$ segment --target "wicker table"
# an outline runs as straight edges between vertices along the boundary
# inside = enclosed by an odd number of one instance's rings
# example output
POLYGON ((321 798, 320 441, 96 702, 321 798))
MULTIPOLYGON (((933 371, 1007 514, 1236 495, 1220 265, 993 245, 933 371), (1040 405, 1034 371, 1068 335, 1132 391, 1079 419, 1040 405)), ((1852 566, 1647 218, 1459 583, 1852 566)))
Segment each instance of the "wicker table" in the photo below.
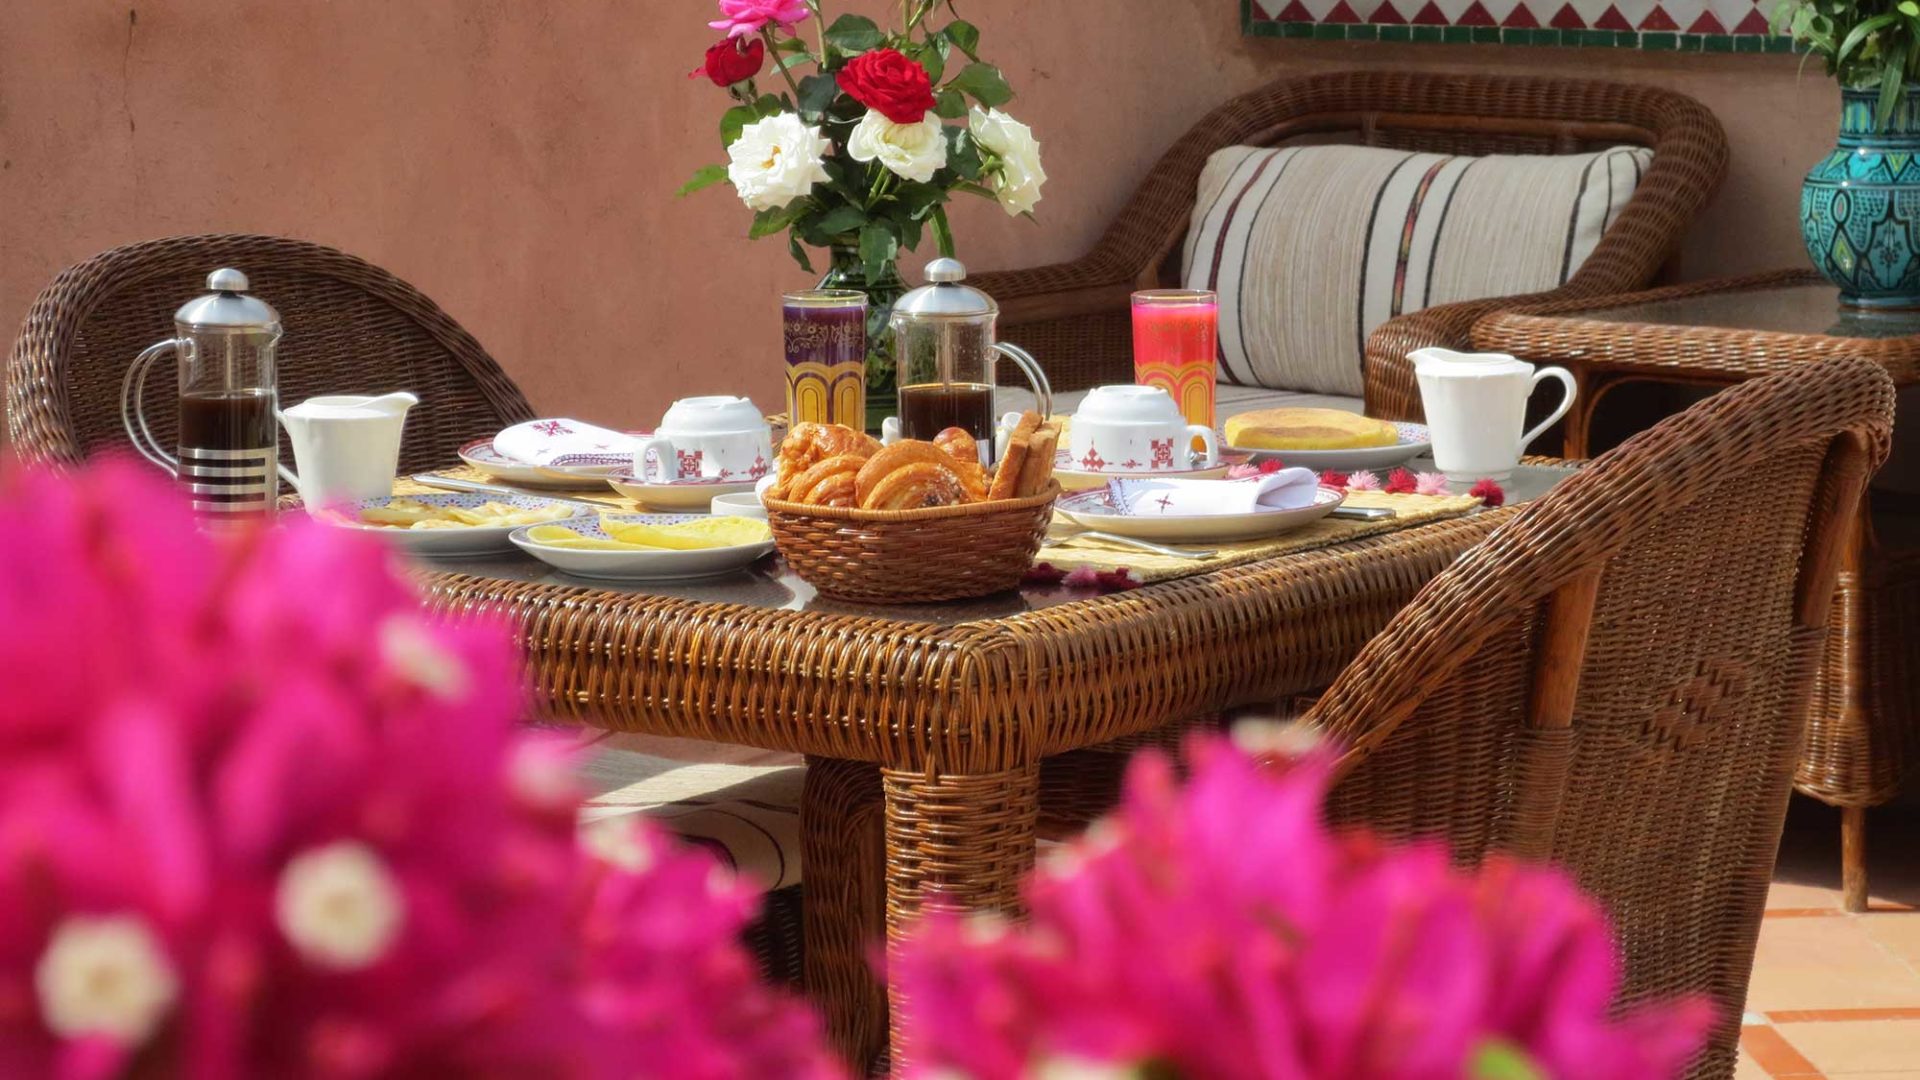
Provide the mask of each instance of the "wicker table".
MULTIPOLYGON (((1588 455, 1595 411, 1612 391, 1635 382, 1720 387, 1829 356, 1856 355, 1880 362, 1901 387, 1920 383, 1920 312, 1861 312, 1838 307, 1836 289, 1811 271, 1795 271, 1509 309, 1483 317, 1474 328, 1473 345, 1571 368, 1580 384, 1579 397, 1566 422, 1567 457, 1588 455)), ((1915 738, 1914 679, 1920 672, 1920 641, 1908 616, 1920 602, 1920 545, 1899 543, 1901 537, 1920 538, 1920 519, 1894 495, 1878 493, 1853 538, 1839 586, 1839 611, 1815 694, 1806 750, 1795 782, 1800 791, 1842 808, 1843 901, 1848 911, 1866 910, 1865 810, 1895 796, 1911 758, 1915 738)))
MULTIPOLYGON (((865 966, 868 947, 913 912, 928 887, 961 906, 1006 909, 1016 904, 1018 880, 1033 862, 1043 759, 1134 736, 1230 706, 1271 701, 1324 686, 1425 582, 1514 511, 1510 507, 1109 595, 1050 588, 922 607, 861 607, 822 599, 776 560, 732 578, 667 587, 628 587, 569 578, 523 556, 434 563, 426 577, 429 600, 447 611, 500 611, 517 627, 545 707, 557 716, 595 725, 805 753, 809 764, 802 809, 808 984, 827 1011, 835 1042, 854 1059, 871 1058, 883 1038, 885 1000, 865 966)), ((1568 473, 1565 468, 1529 465, 1509 485, 1514 501, 1536 496, 1568 473)))

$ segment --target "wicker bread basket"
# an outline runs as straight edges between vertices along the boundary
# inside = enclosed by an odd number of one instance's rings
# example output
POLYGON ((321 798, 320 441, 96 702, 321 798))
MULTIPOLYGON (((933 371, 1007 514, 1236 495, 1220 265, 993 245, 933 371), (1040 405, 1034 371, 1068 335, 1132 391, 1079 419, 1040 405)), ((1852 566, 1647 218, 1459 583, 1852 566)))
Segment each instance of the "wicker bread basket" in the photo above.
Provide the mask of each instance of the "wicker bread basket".
POLYGON ((985 596, 1017 586, 1031 566, 1046 533, 1060 485, 1051 479, 1043 492, 1024 498, 901 511, 877 511, 809 505, 768 497, 764 499, 777 548, 793 570, 821 594, 835 599, 873 603, 917 603, 985 596))

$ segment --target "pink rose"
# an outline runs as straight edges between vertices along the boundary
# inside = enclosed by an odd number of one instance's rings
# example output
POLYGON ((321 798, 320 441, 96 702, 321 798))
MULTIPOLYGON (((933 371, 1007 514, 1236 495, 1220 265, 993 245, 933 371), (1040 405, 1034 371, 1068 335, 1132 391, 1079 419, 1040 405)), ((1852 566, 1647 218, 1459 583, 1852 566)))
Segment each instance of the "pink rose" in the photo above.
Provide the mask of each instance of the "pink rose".
POLYGON ((718 0, 723 19, 708 24, 714 29, 726 31, 729 37, 751 36, 770 24, 787 27, 801 21, 811 13, 804 0, 718 0))

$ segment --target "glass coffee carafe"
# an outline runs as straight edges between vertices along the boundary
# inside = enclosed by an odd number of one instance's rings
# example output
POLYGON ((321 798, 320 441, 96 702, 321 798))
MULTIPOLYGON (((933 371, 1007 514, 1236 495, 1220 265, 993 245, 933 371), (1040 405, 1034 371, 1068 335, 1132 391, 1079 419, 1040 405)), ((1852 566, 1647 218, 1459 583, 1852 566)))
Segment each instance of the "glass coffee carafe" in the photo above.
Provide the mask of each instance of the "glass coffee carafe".
POLYGON ((187 303, 174 314, 176 337, 153 344, 138 355, 124 377, 121 404, 123 425, 139 453, 175 475, 190 497, 195 510, 211 518, 271 515, 277 499, 279 474, 275 349, 283 330, 273 307, 248 294, 247 276, 237 269, 219 269, 210 274, 206 283, 210 293, 187 303), (170 351, 177 356, 178 434, 175 454, 158 445, 142 409, 145 381, 155 360, 170 351))
POLYGON ((990 296, 964 284, 966 268, 954 258, 939 258, 926 266, 926 285, 911 291, 895 303, 890 319, 898 375, 899 431, 905 438, 929 440, 948 427, 961 427, 974 437, 985 455, 992 452, 996 415, 994 398, 996 362, 1003 354, 1017 365, 1032 387, 1038 411, 1045 417, 1052 408, 1049 382, 1034 357, 1018 346, 994 341, 998 307, 990 296))

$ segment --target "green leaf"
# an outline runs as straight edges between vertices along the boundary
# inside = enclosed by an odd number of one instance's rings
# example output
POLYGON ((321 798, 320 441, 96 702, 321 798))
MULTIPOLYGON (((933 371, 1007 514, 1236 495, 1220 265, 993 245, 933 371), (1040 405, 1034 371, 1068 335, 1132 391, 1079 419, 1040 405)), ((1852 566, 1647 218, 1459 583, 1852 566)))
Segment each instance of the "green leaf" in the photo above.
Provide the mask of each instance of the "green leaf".
POLYGON ((963 180, 975 181, 981 178, 983 170, 983 162, 979 147, 968 128, 948 127, 946 131, 948 142, 948 166, 963 180))
POLYGON ((917 62, 927 73, 930 83, 936 85, 941 81, 945 68, 945 54, 930 41, 922 44, 909 46, 906 54, 917 62))
POLYGON ((861 230, 868 222, 869 218, 865 210, 858 206, 842 205, 829 211, 814 222, 813 227, 823 234, 829 236, 861 230))
POLYGON ((1895 22, 1898 17, 1892 13, 1885 13, 1865 20, 1856 25, 1844 39, 1835 54, 1836 61, 1845 60, 1852 51, 1873 32, 1895 22))
POLYGON ((832 74, 816 73, 799 80, 799 98, 797 104, 799 111, 804 114, 818 115, 825 112, 840 91, 832 74))
POLYGON ((979 38, 979 30, 972 23, 956 19, 944 28, 942 35, 971 59, 978 61, 977 49, 979 38))
POLYGON ((1900 12, 1910 17, 1920 17, 1920 3, 1915 3, 1914 0, 1904 0, 1896 6, 1900 12))
POLYGON ((1544 1080, 1544 1076, 1525 1051, 1505 1041, 1490 1040, 1478 1046, 1469 1062, 1465 1075, 1473 1080, 1544 1080))
POLYGON ((910 251, 918 247, 920 241, 923 225, 920 220, 911 218, 901 219, 895 218, 894 222, 900 232, 900 248, 910 251))
POLYGON ((808 49, 807 44, 797 36, 775 41, 775 51, 779 53, 806 53, 808 49))
POLYGON ((749 239, 759 239, 788 228, 807 209, 807 199, 799 198, 785 206, 760 211, 756 213, 749 231, 749 239))
POLYGON ((731 146, 739 137, 744 127, 762 118, 758 109, 750 105, 741 105, 730 108, 723 113, 720 126, 723 147, 731 146))
POLYGON ((719 165, 708 165, 698 169, 688 181, 678 189, 676 196, 684 196, 727 179, 727 167, 719 165))
POLYGON ((957 90, 950 88, 943 88, 936 93, 935 113, 943 119, 958 119, 967 115, 967 106, 964 96, 957 90))
POLYGON ((1890 50, 1881 80, 1880 92, 1876 110, 1876 129, 1884 130, 1898 103, 1903 91, 1906 55, 1906 49, 1903 43, 1890 50))
POLYGON ((877 280, 886 264, 896 257, 898 249, 898 239, 885 221, 873 221, 862 228, 860 235, 860 255, 869 281, 877 280))
POLYGON ((886 34, 869 18, 852 14, 843 14, 825 32, 826 43, 831 48, 847 54, 857 54, 879 47, 886 39, 886 34))
POLYGON ((797 234, 789 233, 789 250, 792 257, 800 267, 810 275, 814 270, 809 260, 797 234))
POLYGON ((964 91, 985 106, 994 107, 1004 104, 1012 98, 1012 91, 998 68, 986 63, 977 62, 968 65, 949 83, 950 87, 964 91))

